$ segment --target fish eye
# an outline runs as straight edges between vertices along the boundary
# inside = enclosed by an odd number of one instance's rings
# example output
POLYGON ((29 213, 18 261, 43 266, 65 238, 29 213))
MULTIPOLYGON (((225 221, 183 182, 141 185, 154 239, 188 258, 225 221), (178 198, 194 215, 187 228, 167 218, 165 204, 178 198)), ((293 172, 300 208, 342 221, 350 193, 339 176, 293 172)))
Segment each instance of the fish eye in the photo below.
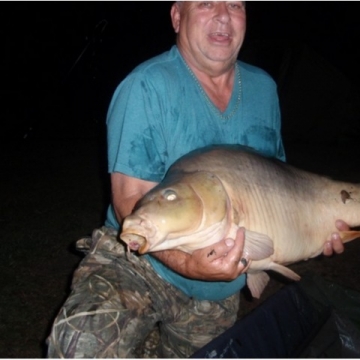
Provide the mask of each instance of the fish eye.
POLYGON ((175 191, 170 189, 166 189, 163 194, 163 196, 164 196, 166 200, 171 201, 175 200, 177 197, 177 195, 175 191))

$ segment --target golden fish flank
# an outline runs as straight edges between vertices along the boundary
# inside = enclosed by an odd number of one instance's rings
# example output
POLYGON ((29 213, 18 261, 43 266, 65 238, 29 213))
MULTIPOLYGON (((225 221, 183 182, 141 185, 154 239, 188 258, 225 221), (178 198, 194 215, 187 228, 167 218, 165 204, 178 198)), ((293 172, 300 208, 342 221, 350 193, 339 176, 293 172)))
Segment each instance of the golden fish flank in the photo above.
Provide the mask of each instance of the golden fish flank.
MULTIPOLYGON (((247 275, 247 284, 254 298, 260 296, 269 279, 264 270, 274 270, 293 280, 300 280, 299 276, 284 265, 314 257, 322 253, 324 242, 335 229, 335 219, 342 219, 352 227, 360 225, 360 185, 337 181, 301 170, 275 159, 265 157, 248 148, 240 146, 217 146, 200 149, 185 156, 174 163, 161 183, 144 196, 132 214, 125 219, 120 238, 127 243, 130 249, 141 253, 170 249, 178 249, 190 253, 195 250, 212 244, 226 237, 234 237, 238 228, 242 226, 246 229, 245 251, 248 252, 251 262, 247 275)), ((347 231, 340 234, 344 243, 360 236, 360 231, 347 231)))

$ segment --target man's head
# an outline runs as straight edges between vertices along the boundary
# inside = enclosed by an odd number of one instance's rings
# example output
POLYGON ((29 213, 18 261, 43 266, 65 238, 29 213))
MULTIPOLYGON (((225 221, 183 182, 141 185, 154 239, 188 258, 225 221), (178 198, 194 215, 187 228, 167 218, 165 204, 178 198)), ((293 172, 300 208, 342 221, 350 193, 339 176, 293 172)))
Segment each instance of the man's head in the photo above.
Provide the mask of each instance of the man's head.
POLYGON ((206 69, 226 69, 233 65, 236 60, 244 39, 246 28, 246 20, 245 3, 241 1, 211 1, 207 2, 191 1, 179 1, 174 3, 171 9, 171 16, 174 29, 177 34, 177 43, 180 50, 188 63, 202 71, 206 71, 206 69))

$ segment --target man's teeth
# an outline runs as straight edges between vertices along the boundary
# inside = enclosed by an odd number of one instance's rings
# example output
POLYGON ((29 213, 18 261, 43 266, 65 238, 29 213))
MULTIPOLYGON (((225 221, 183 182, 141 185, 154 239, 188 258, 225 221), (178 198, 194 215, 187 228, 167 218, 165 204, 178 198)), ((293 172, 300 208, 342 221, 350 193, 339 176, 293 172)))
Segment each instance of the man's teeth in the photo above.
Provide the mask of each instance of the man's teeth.
POLYGON ((215 32, 214 35, 217 36, 229 37, 229 35, 230 34, 226 33, 215 32))

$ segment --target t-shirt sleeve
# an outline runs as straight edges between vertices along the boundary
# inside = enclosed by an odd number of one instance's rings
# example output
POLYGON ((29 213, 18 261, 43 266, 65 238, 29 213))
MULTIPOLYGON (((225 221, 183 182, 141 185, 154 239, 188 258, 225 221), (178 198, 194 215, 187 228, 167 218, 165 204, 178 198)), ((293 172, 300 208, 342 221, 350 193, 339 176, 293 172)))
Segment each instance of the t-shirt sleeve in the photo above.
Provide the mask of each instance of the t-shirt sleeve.
POLYGON ((160 97, 158 92, 152 85, 141 73, 131 74, 119 85, 114 94, 107 114, 108 168, 109 173, 116 172, 120 172, 130 176, 150 181, 161 181, 164 174, 164 157, 166 153, 165 142, 161 129, 161 110, 160 97))

